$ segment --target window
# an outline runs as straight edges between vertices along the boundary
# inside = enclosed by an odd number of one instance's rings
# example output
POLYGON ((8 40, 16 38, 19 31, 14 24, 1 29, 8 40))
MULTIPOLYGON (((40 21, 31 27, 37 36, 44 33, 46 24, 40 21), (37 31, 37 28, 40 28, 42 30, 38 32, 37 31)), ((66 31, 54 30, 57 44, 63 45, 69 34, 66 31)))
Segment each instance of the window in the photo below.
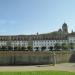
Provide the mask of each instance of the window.
POLYGON ((33 45, 35 46, 35 42, 33 45))
POLYGON ((52 43, 52 40, 51 41, 52 43))
POLYGON ((49 41, 48 40, 48 42, 49 42, 49 41))
POLYGON ((48 44, 49 46, 49 43, 48 44))

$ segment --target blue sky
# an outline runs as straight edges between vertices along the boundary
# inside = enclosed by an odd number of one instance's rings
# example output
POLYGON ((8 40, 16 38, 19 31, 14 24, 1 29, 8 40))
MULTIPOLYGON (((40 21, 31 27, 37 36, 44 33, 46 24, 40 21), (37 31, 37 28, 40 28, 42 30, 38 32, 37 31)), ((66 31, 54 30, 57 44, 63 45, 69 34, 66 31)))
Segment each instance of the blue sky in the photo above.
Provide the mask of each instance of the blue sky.
POLYGON ((36 34, 37 32, 40 33, 45 33, 55 31, 59 29, 59 27, 60 29, 62 25, 65 21, 67 23, 69 28, 69 32, 71 32, 72 28, 75 32, 75 0, 0 0, 0 35, 9 35, 24 34, 36 34))

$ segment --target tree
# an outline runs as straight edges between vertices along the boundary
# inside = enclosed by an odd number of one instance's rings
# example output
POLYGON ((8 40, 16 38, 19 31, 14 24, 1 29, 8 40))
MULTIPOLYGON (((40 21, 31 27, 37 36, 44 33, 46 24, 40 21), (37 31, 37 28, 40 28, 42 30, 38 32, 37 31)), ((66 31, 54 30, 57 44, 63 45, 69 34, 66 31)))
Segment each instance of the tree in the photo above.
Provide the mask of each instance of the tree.
POLYGON ((13 47, 9 46, 8 45, 8 50, 13 50, 13 47))
POLYGON ((17 50, 17 46, 16 47, 15 45, 14 50, 17 50))
POLYGON ((60 50, 61 49, 61 45, 58 43, 56 43, 54 47, 55 50, 60 50))
POLYGON ((23 51, 27 50, 26 49, 26 47, 22 46, 21 49, 23 51))
POLYGON ((29 46, 27 47, 28 51, 32 51, 32 46, 29 46))
POLYGON ((68 44, 64 43, 62 43, 62 48, 63 50, 67 50, 68 48, 68 44))
POLYGON ((7 51, 7 47, 6 46, 2 46, 1 49, 5 51, 6 49, 7 51))
POLYGON ((74 43, 69 43, 69 48, 73 50, 74 48, 74 43))
POLYGON ((21 49, 22 51, 21 46, 16 46, 16 50, 18 51, 21 51, 21 49))
POLYGON ((40 48, 42 49, 41 50, 43 51, 47 48, 44 46, 40 48))
POLYGON ((1 45, 0 47, 0 51, 2 49, 1 45))
POLYGON ((50 50, 52 51, 53 50, 53 46, 50 46, 49 49, 50 50))
POLYGON ((39 47, 35 47, 36 51, 38 51, 39 47))

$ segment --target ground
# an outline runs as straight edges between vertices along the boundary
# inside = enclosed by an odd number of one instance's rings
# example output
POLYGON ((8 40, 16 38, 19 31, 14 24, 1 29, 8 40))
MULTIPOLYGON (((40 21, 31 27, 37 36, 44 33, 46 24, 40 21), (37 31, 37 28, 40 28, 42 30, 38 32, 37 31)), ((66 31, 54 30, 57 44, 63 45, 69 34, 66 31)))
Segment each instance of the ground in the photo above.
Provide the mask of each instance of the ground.
POLYGON ((58 71, 64 71, 75 72, 75 63, 65 63, 61 64, 56 64, 55 66, 49 65, 41 65, 27 66, 0 66, 0 72, 7 71, 17 71, 15 72, 20 71, 42 71, 47 70, 47 71, 51 70, 58 71))

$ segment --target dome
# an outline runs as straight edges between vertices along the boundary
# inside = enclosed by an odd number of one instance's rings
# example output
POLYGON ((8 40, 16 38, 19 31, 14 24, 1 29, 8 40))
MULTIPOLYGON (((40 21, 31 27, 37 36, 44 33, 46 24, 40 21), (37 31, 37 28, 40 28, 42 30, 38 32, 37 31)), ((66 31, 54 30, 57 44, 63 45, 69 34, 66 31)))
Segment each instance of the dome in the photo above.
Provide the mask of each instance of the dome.
POLYGON ((66 23, 65 22, 62 26, 62 30, 64 33, 68 33, 68 27, 66 23))
POLYGON ((64 23, 63 26, 66 27, 67 27, 67 23, 64 23))

